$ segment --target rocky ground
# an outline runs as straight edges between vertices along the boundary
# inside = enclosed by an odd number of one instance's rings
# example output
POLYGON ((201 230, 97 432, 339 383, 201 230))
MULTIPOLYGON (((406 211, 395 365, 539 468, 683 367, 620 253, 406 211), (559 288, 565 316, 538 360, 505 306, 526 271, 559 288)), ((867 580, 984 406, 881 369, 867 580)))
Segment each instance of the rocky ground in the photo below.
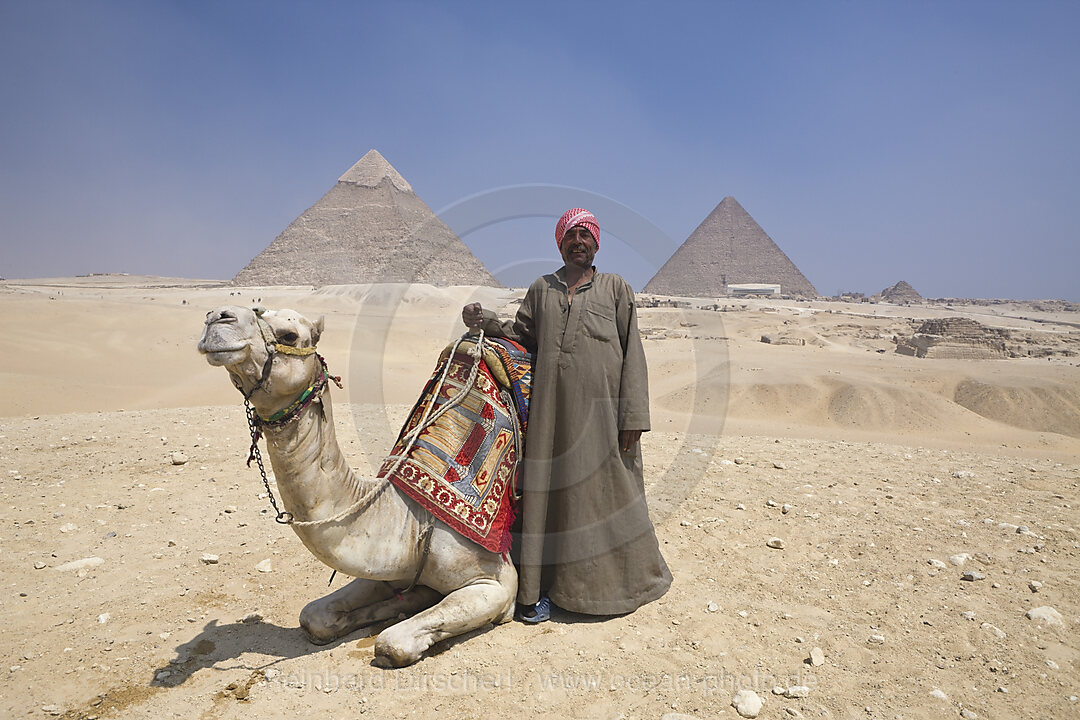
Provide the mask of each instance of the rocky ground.
POLYGON ((259 475, 244 464, 250 442, 238 397, 220 368, 210 368, 193 350, 205 311, 222 303, 260 303, 327 317, 320 350, 347 384, 334 392, 339 437, 354 468, 373 475, 443 345, 462 331, 456 314, 468 299, 511 311, 516 295, 507 291, 380 286, 241 289, 181 280, 106 277, 0 284, 0 333, 20 343, 0 370, 0 543, 0 578, 0 716, 35 718, 357 718, 551 717, 658 720, 673 715, 705 719, 750 715, 757 699, 759 718, 1060 718, 1080 716, 1080 536, 1080 360, 1067 352, 1080 337, 1077 308, 1059 303, 928 303, 917 306, 754 300, 711 308, 659 305, 639 313, 650 370, 653 428, 643 439, 649 507, 675 582, 666 596, 628 616, 598 619, 559 613, 543 626, 509 623, 445 643, 409 669, 383 670, 372 666, 375 627, 320 648, 307 643, 296 622, 303 605, 329 591, 330 576, 288 528, 275 524, 259 475), (1032 356, 997 360, 919 359, 896 354, 896 336, 923 320, 959 315, 1033 339, 1032 356))
MULTIPOLYGON (((324 648, 307 644, 295 621, 302 605, 327 591, 328 573, 286 528, 274 524, 257 474, 244 466, 248 440, 239 407, 15 417, 0 424, 4 556, 2 707, 8 717, 350 717, 423 718, 504 715, 509 717, 658 718, 673 711, 701 718, 737 715, 730 704, 739 690, 752 690, 765 702, 760 717, 950 717, 964 711, 983 717, 1067 717, 1077 712, 1080 543, 1075 527, 1080 464, 982 453, 833 441, 653 433, 644 439, 652 512, 675 582, 667 596, 631 615, 602 621, 562 614, 546 625, 506 624, 443 646, 410 669, 381 670, 371 666, 373 637, 360 633, 324 648)), ((346 422, 342 442, 352 454, 361 444, 346 422)), ((377 419, 376 408, 356 408, 356 417, 377 419)))

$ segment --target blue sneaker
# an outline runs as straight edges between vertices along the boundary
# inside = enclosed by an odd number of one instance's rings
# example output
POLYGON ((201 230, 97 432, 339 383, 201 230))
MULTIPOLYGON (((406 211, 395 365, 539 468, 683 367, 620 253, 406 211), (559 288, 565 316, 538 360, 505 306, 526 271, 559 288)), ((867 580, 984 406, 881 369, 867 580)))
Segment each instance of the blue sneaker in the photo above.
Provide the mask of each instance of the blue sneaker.
POLYGON ((541 596, 536 604, 519 611, 518 616, 521 621, 530 624, 536 624, 550 620, 551 616, 551 609, 553 605, 550 599, 546 596, 541 596))

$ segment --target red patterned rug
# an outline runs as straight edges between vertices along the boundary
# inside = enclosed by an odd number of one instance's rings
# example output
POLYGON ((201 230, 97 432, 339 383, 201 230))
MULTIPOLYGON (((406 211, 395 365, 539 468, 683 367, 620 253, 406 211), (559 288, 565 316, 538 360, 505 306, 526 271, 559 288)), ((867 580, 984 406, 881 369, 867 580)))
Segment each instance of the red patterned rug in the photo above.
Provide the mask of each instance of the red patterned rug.
POLYGON ((454 355, 445 351, 407 420, 390 455, 380 469, 379 477, 388 477, 392 483, 457 532, 493 552, 506 553, 510 547, 510 527, 513 520, 519 455, 523 442, 520 397, 528 398, 529 363, 523 349, 503 341, 493 346, 488 339, 473 385, 458 403, 441 414, 409 444, 409 438, 414 429, 458 395, 467 384, 475 361, 467 352, 474 344, 463 342, 454 355))

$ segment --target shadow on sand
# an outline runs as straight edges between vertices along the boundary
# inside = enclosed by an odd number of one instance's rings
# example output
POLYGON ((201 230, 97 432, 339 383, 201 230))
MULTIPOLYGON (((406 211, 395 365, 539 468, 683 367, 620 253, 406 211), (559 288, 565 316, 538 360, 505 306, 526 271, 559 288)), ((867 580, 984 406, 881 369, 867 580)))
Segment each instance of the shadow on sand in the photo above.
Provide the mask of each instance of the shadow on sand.
MULTIPOLYGON (((155 669, 150 686, 160 688, 176 687, 185 683, 201 669, 213 669, 218 671, 247 670, 262 677, 266 670, 283 661, 300 657, 317 655, 351 643, 365 649, 374 645, 376 637, 382 630, 399 621, 396 619, 364 627, 329 643, 320 645, 313 644, 299 627, 286 628, 262 621, 220 624, 215 620, 208 622, 198 635, 175 649, 176 655, 167 665, 155 669), (245 653, 271 658, 258 663, 239 661, 245 653)), ((438 642, 424 654, 425 658, 440 654, 460 643, 492 629, 494 625, 488 624, 470 632, 438 642)), ((380 668, 368 652, 349 653, 358 659, 363 658, 372 669, 380 668)), ((234 694, 245 689, 234 689, 234 694)))
POLYGON ((315 654, 332 649, 344 643, 371 637, 372 641, 387 624, 369 626, 324 645, 313 645, 299 627, 286 628, 262 621, 221 624, 215 619, 206 624, 200 633, 189 641, 176 647, 174 656, 166 666, 155 669, 151 685, 158 687, 175 687, 184 683, 199 670, 210 668, 218 670, 264 670, 284 660, 315 654), (265 656, 271 658, 257 664, 239 661, 244 653, 265 656))

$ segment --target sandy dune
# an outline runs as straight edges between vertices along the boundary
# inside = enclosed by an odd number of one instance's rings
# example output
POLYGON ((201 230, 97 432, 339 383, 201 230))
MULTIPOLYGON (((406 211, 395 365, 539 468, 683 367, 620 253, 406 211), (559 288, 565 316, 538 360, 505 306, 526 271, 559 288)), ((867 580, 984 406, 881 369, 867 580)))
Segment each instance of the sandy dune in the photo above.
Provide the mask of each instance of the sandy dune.
POLYGON ((410 669, 387 672, 371 667, 373 638, 358 634, 326 647, 309 646, 296 628, 299 609, 326 590, 329 574, 287 529, 273 524, 258 476, 243 465, 249 441, 237 392, 193 350, 206 310, 224 303, 286 307, 327 318, 321 352, 347 387, 334 393, 341 440, 354 466, 373 473, 443 346, 460 333, 459 307, 472 299, 511 313, 520 291, 392 285, 313 288, 231 288, 210 282, 121 276, 0 282, 0 320, 7 346, 0 372, 0 493, 3 497, 3 571, 0 713, 12 717, 490 717, 656 718, 677 712, 700 718, 738 717, 729 703, 738 688, 755 689, 766 701, 760 717, 956 717, 964 709, 983 717, 1068 717, 1080 712, 1078 503, 1080 499, 1080 357, 1063 352, 1080 340, 1080 314, 1051 303, 890 305, 728 300, 726 309, 644 307, 639 315, 650 365, 654 431, 644 437, 649 504, 676 583, 667 596, 631 615, 599 622, 565 615, 541 627, 508 624, 445 646, 410 669), (1009 330, 1049 356, 1000 360, 919 359, 894 353, 894 337, 926 318, 955 316, 1009 330), (1045 605, 1057 609, 1063 626, 1026 618, 1025 612, 1045 605), (773 686, 809 687, 806 698, 774 695, 773 686), (815 646, 825 654, 822 666, 806 660, 815 646), (784 539, 783 550, 765 546, 771 536, 784 539), (220 556, 216 565, 199 562, 204 552, 220 556))

